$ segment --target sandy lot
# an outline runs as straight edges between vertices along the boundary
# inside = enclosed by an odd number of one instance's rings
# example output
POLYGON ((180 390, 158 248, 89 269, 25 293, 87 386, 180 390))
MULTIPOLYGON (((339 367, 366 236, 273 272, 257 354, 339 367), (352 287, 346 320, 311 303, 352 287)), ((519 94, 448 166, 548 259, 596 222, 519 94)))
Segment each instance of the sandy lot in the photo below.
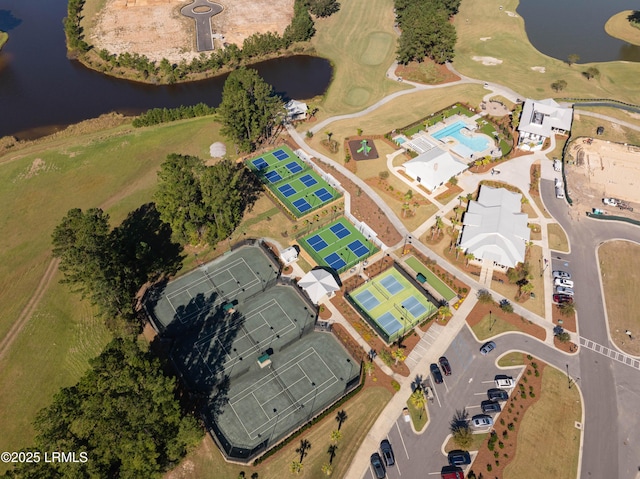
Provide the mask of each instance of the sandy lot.
POLYGON ((637 186, 640 181, 640 148, 593 139, 591 144, 582 139, 578 139, 572 143, 568 151, 575 163, 567 165, 567 176, 569 189, 572 200, 580 206, 580 211, 589 211, 593 208, 598 208, 613 214, 640 219, 640 193, 637 186), (602 202, 602 197, 613 197, 627 201, 634 209, 634 213, 609 206, 605 206, 602 202))
MULTIPOLYGON (((106 5, 99 15, 94 31, 89 34, 90 42, 98 49, 104 49, 115 54, 129 52, 147 56, 151 60, 158 61, 165 57, 173 63, 183 60, 189 61, 199 55, 195 48, 195 27, 192 20, 180 14, 180 8, 188 4, 190 0, 107 0, 106 5)), ((213 32, 224 35, 226 43, 235 43, 241 46, 244 39, 253 34, 274 31, 282 34, 293 16, 293 0, 225 0, 219 2, 224 8, 223 12, 212 18, 213 32)))

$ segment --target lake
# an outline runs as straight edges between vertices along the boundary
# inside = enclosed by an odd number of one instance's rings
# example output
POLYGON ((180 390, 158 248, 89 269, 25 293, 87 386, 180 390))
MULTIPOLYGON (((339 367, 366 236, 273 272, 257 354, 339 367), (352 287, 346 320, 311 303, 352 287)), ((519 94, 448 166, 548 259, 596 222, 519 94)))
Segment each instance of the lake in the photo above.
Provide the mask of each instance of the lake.
MULTIPOLYGON (((202 102, 214 106, 219 104, 226 75, 203 81, 164 86, 154 86, 113 78, 88 69, 77 62, 67 59, 62 20, 66 14, 67 0, 30 0, 26 1, 0 0, 0 29, 9 33, 9 41, 0 52, 0 136, 13 135, 21 139, 33 138, 48 134, 70 124, 113 111, 134 114, 156 107, 174 107, 202 102)), ((331 81, 332 70, 328 60, 309 56, 295 56, 271 60, 253 65, 276 92, 286 98, 304 99, 323 94, 331 81)))
POLYGON ((532 45, 542 53, 565 62, 570 54, 578 54, 580 58, 579 63, 602 62, 621 60, 625 61, 640 62, 640 47, 609 36, 604 30, 604 26, 608 19, 620 11, 639 9, 640 5, 637 0, 521 0, 516 12, 524 19, 527 34, 532 45))

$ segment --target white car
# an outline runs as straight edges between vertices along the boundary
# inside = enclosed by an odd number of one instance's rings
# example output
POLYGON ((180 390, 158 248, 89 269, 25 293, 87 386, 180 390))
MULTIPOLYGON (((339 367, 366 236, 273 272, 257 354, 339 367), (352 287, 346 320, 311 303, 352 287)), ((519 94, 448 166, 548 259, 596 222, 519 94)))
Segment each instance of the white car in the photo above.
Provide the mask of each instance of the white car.
POLYGON ((614 206, 614 207, 617 206, 620 201, 618 199, 614 198, 603 198, 602 200, 605 205, 614 206))
POLYGON ((574 282, 571 280, 563 278, 556 278, 554 281, 554 285, 557 286, 561 286, 571 288, 575 287, 574 286, 574 282))
POLYGON ((478 428, 482 428, 489 427, 493 426, 493 419, 489 416, 485 414, 480 414, 472 417, 471 423, 473 427, 478 428))
POLYGON ((561 286, 556 286, 556 288, 555 289, 557 294, 561 294, 569 296, 574 296, 574 292, 572 288, 561 286))
POLYGON ((570 273, 569 273, 565 271, 555 270, 557 271, 553 271, 553 278, 561 278, 569 280, 571 277, 570 273))
POLYGON ((501 375, 499 375, 495 377, 495 384, 497 388, 511 388, 515 385, 515 381, 512 377, 501 375))
POLYGON ((564 186, 563 185, 563 181, 559 178, 555 178, 554 183, 555 181, 555 186, 556 188, 564 186))

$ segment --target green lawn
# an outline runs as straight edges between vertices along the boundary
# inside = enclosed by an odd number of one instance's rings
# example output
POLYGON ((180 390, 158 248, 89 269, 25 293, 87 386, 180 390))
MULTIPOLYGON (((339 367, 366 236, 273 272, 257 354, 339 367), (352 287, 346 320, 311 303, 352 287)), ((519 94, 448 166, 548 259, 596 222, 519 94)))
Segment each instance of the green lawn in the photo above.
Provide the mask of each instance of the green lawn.
POLYGON ((563 229, 559 224, 555 223, 549 223, 547 226, 549 248, 558 251, 568 253, 569 249, 568 239, 563 229))
POLYGON ((524 365, 524 360, 523 353, 519 352, 510 352, 500 357, 498 361, 498 365, 502 367, 510 367, 524 365))
POLYGON ((342 1, 340 11, 327 18, 316 20, 316 34, 311 42, 318 55, 328 58, 334 67, 334 76, 331 84, 322 101, 318 118, 323 119, 330 116, 358 111, 374 103, 390 93, 410 87, 402 83, 386 79, 386 71, 393 61, 395 56, 397 37, 393 29, 394 17, 392 0, 372 0, 368 1, 342 1))
POLYGON ((443 297, 448 301, 450 301, 458 295, 443 282, 428 268, 419 260, 411 255, 404 262, 417 273, 422 273, 427 279, 427 283, 432 287, 443 297))
POLYGON ((514 17, 510 16, 506 12, 515 12, 518 6, 518 0, 488 0, 488 1, 461 2, 459 13, 454 20, 458 38, 454 66, 462 73, 474 78, 495 82, 513 89, 524 96, 538 99, 550 97, 611 98, 635 104, 640 104, 640 92, 635 86, 635 80, 640 74, 640 63, 632 62, 614 62, 591 64, 577 64, 570 66, 562 59, 558 60, 544 55, 536 50, 529 42, 524 26, 524 19, 518 15, 514 17), (589 66, 596 66, 601 73, 598 79, 587 80, 582 74, 589 66), (549 85, 558 79, 564 79, 568 84, 567 88, 559 93, 554 92, 549 85), (473 57, 490 57, 502 60, 501 64, 491 66, 485 65, 480 61, 473 60, 473 57), (531 70, 536 66, 545 68, 545 74, 531 70))
POLYGON ((520 331, 520 329, 500 318, 495 314, 484 316, 482 320, 479 323, 472 327, 472 329, 478 340, 483 341, 505 332, 516 331, 520 331))
MULTIPOLYGON (((485 441, 487 439, 488 433, 483 433, 479 434, 472 434, 472 442, 468 449, 470 451, 478 451, 485 441)), ((451 436, 446 444, 444 449, 446 453, 451 451, 461 449, 455 442, 451 436)))
POLYGON ((573 479, 577 476, 581 433, 575 426, 575 422, 580 422, 582 413, 581 399, 577 387, 568 388, 566 374, 551 367, 546 367, 543 372, 542 387, 539 400, 526 411, 519 428, 515 458, 504 470, 504 479, 524 478, 531 479, 546 478, 573 479))
POLYGON ((421 410, 415 407, 410 398, 406 403, 408 408, 411 419, 415 430, 419 432, 423 430, 428 420, 428 414, 425 407, 421 410))
MULTIPOLYGON (((293 441, 286 447, 255 467, 226 463, 210 439, 206 438, 201 446, 184 460, 179 467, 164 477, 169 479, 186 477, 200 479, 236 479, 243 470, 247 479, 257 472, 259 479, 281 479, 285 477, 297 477, 302 479, 323 478, 322 465, 329 462, 328 448, 332 444, 330 438, 331 431, 338 429, 334 414, 329 416, 293 441), (289 471, 289 465, 294 460, 299 460, 299 455, 294 451, 300 445, 300 439, 306 439, 312 444, 308 454, 303 463, 303 471, 298 475, 293 476, 289 471)), ((386 389, 378 387, 367 387, 341 408, 349 415, 341 427, 342 438, 339 442, 333 462, 333 473, 331 477, 340 478, 346 477, 346 472, 355 454, 369 430, 393 395, 386 389)))

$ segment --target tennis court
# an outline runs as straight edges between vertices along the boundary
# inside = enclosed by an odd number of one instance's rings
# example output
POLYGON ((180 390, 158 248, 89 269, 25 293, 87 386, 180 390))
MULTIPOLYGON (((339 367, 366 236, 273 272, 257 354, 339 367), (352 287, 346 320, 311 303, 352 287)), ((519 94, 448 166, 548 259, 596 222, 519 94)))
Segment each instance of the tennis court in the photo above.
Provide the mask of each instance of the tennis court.
POLYGON ((414 256, 410 256, 405 259, 406 265, 413 269, 416 274, 420 273, 426 278, 427 284, 433 288, 440 296, 448 302, 450 302, 457 297, 457 293, 451 289, 448 285, 441 281, 430 269, 414 256))
POLYGON ((202 410, 207 426, 228 458, 247 459, 263 452, 358 384, 360 367, 332 335, 314 331, 317 310, 296 287, 276 281, 278 274, 269 256, 258 246, 244 246, 170 282, 157 294, 149 296, 146 307, 163 338, 171 340, 170 358, 188 389, 203 400, 202 410))
POLYGON ((387 343, 391 343, 408 332, 415 326, 436 312, 437 308, 423 293, 419 288, 415 285, 395 266, 348 293, 349 299, 356 305, 358 310, 387 343))
POLYGON ((247 160, 246 164, 295 217, 299 218, 331 202, 341 195, 286 146, 282 146, 277 149, 263 154, 259 157, 247 160))
POLYGON ((305 249, 318 265, 330 267, 340 273, 357 264, 378 251, 375 245, 361 234, 346 218, 342 217, 311 234, 299 239, 300 246, 305 249))

